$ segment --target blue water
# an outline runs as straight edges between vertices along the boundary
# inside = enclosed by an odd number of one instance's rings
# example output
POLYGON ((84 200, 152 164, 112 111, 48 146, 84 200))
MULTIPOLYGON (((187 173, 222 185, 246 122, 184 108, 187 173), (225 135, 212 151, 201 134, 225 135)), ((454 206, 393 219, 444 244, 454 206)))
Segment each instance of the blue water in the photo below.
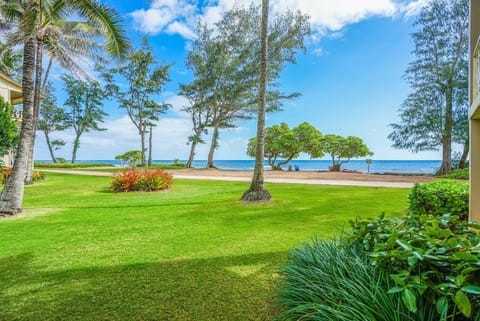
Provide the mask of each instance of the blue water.
MULTIPOLYGON (((424 174, 432 174, 436 172, 441 165, 441 161, 437 160, 373 160, 370 169, 370 173, 401 173, 424 174)), ((289 163, 293 167, 298 166, 300 171, 326 171, 331 164, 330 160, 294 160, 289 163)), ((254 164, 254 160, 216 160, 214 163, 217 168, 231 170, 253 170, 254 164)), ((342 169, 364 172, 368 172, 368 167, 364 160, 353 160, 342 165, 342 169)), ((113 160, 79 160, 78 163, 102 163, 107 164, 120 165, 120 162, 113 160)), ((198 168, 204 168, 206 165, 206 160, 198 160, 193 162, 193 167, 198 168)), ((173 160, 155 160, 154 163, 171 164, 173 160)), ((284 166, 285 170, 289 166, 284 166)))

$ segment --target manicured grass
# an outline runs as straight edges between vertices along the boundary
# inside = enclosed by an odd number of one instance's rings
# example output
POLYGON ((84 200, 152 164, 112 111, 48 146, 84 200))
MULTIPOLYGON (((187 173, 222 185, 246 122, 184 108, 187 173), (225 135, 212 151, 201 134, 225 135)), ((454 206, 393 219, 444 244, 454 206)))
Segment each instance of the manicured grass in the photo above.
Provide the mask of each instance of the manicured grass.
POLYGON ((47 173, 47 180, 27 188, 25 202, 26 216, 0 220, 0 320, 270 320, 275 313, 273 301, 277 268, 285 262, 286 251, 312 237, 322 238, 340 234, 347 221, 358 216, 375 216, 382 212, 392 215, 401 215, 407 207, 407 189, 318 186, 272 184, 267 186, 276 199, 271 203, 250 205, 237 201, 248 184, 228 182, 175 180, 173 188, 167 192, 114 194, 108 191, 109 178, 47 173))

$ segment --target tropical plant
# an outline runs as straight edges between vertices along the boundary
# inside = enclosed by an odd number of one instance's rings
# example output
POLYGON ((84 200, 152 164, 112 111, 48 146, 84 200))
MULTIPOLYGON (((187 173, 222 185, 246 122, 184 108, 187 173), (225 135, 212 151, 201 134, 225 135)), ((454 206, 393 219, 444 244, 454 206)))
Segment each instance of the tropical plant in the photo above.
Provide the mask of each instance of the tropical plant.
MULTIPOLYGON (((25 178, 33 144, 35 136, 35 116, 38 112, 34 106, 39 106, 42 50, 47 42, 42 42, 41 35, 49 35, 48 43, 52 52, 61 53, 61 48, 53 45, 62 43, 63 38, 66 48, 79 49, 79 56, 74 56, 64 51, 63 58, 75 62, 77 57, 85 57, 87 52, 96 52, 95 48, 103 49, 112 56, 119 58, 124 57, 128 43, 120 26, 121 18, 115 11, 95 0, 72 0, 68 1, 60 0, 51 1, 31 0, 5 0, 0 3, 0 18, 2 25, 10 28, 3 34, 9 44, 20 44, 23 48, 22 82, 23 106, 23 114, 21 134, 15 162, 11 175, 0 197, 0 213, 10 215, 20 212, 22 207, 25 178), (59 32, 48 32, 51 28, 46 28, 47 24, 54 21, 62 21, 60 24, 83 34, 85 41, 78 41, 68 37, 62 38, 59 32), (82 25, 69 22, 68 17, 75 17, 76 21, 82 21, 82 25), (97 46, 98 39, 106 39, 105 46, 97 46)), ((74 66, 70 62, 65 66, 74 66)))
POLYGON ((330 135, 325 135, 322 141, 322 149, 324 153, 330 155, 332 161, 332 165, 329 168, 330 171, 340 171, 342 164, 349 162, 350 159, 355 158, 369 156, 373 155, 373 154, 364 143, 362 139, 354 136, 342 137, 343 136, 328 134, 330 135))
POLYGON ((419 308, 426 304, 436 308, 438 320, 445 321, 480 320, 480 235, 478 231, 480 224, 469 224, 455 215, 445 214, 440 216, 426 215, 411 215, 401 219, 387 219, 384 215, 373 219, 351 221, 352 231, 350 236, 345 238, 346 246, 351 246, 367 253, 373 266, 386 273, 386 277, 395 283, 389 290, 390 295, 400 294, 403 304, 413 313, 420 313, 419 308))
POLYGON ((426 6, 422 9, 415 23, 417 31, 412 34, 415 59, 409 66, 405 73, 405 77, 410 84, 412 91, 406 99, 400 109, 400 123, 390 125, 393 130, 389 137, 393 142, 393 147, 410 150, 414 152, 442 149, 442 162, 439 174, 446 174, 451 171, 452 141, 463 144, 464 148, 462 160, 464 164, 468 154, 468 48, 469 0, 438 0, 427 2, 426 6))
POLYGON ((107 83, 107 90, 118 100, 120 108, 126 111, 131 121, 137 129, 140 136, 141 144, 141 162, 142 166, 152 165, 152 142, 153 128, 160 115, 165 113, 172 105, 157 102, 155 96, 161 93, 166 83, 170 80, 168 74, 171 65, 157 65, 152 48, 144 37, 142 46, 139 50, 129 52, 127 56, 128 62, 109 70, 103 70, 103 76, 107 83), (128 89, 124 91, 117 85, 118 77, 124 79, 128 85, 128 89), (146 146, 146 134, 149 134, 148 162, 145 156, 146 146))
POLYGON ((285 265, 280 271, 280 279, 277 300, 280 310, 278 320, 358 321, 421 321, 438 321, 434 305, 426 306, 420 317, 410 312, 402 303, 399 294, 387 294, 388 284, 384 282, 382 273, 373 267, 366 256, 348 247, 340 246, 339 242, 330 240, 312 242, 292 251, 285 265))
POLYGON ((172 175, 159 169, 143 170, 139 171, 132 169, 115 175, 111 183, 111 190, 115 192, 123 192, 142 191, 147 192, 164 190, 169 188, 171 186, 173 179, 172 175))

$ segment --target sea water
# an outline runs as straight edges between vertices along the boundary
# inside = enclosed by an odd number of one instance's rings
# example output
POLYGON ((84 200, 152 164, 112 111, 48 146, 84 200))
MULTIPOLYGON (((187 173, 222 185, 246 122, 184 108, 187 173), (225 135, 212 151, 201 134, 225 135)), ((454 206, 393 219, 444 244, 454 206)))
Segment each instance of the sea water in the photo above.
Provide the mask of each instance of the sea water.
MULTIPOLYGON (((378 173, 390 173, 427 174, 434 174, 439 168, 441 164, 441 160, 373 160, 369 168, 364 160, 352 160, 342 165, 342 170, 347 170, 363 172, 378 173)), ((297 166, 300 171, 327 171, 331 164, 331 160, 292 160, 289 164, 293 169, 297 166)), ((215 160, 214 164, 218 169, 233 170, 253 170, 254 166, 254 160, 215 160)), ((115 160, 79 160, 78 163, 99 163, 116 165, 120 165, 120 162, 115 160)), ((192 167, 199 168, 205 168, 207 160, 195 160, 192 167)), ((172 160, 154 160, 153 164, 172 164, 172 160)), ((284 165, 283 169, 288 170, 288 165, 284 165)), ((265 162, 266 168, 268 169, 267 163, 265 162)))

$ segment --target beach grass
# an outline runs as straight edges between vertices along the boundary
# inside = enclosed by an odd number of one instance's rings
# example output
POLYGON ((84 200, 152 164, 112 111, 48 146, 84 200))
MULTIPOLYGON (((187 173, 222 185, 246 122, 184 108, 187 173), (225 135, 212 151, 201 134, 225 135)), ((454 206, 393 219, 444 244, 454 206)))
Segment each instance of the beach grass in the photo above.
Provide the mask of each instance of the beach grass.
POLYGON ((165 192, 149 193, 113 193, 108 190, 110 178, 48 173, 47 180, 26 188, 25 215, 0 220, 0 320, 270 320, 275 314, 274 296, 278 269, 284 262, 288 250, 313 237, 320 238, 339 236, 352 218, 375 216, 383 212, 390 216, 405 214, 408 189, 273 184, 266 185, 274 197, 274 201, 264 204, 247 204, 237 201, 249 184, 237 182, 175 180, 173 188, 165 192))

